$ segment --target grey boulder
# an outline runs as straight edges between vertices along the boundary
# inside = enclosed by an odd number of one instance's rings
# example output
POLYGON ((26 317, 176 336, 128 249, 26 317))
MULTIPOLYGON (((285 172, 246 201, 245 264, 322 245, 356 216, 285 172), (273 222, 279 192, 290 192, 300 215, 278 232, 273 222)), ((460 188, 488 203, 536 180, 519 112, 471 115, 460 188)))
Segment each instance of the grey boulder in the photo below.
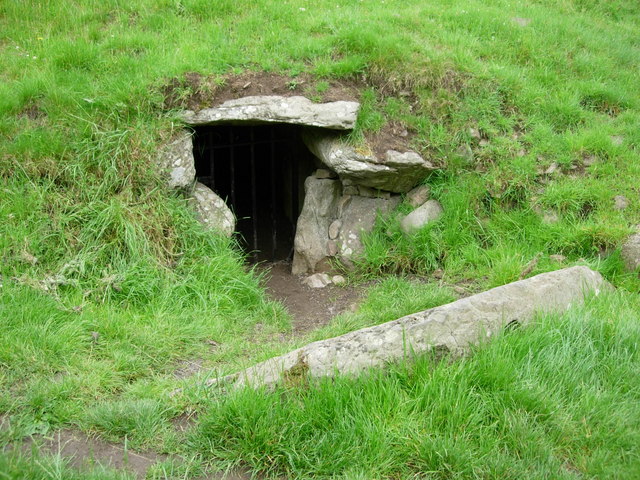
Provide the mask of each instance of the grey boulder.
POLYGON ((206 186, 197 182, 189 200, 195 211, 198 219, 205 227, 219 232, 227 236, 231 236, 235 229, 235 217, 224 201, 214 192, 206 186))
POLYGON ((409 151, 404 153, 392 150, 387 150, 383 158, 377 158, 373 152, 359 150, 348 144, 343 136, 335 133, 313 129, 306 129, 303 133, 303 139, 310 151, 341 178, 362 186, 398 193, 403 193, 408 191, 423 180, 435 167, 415 152, 409 151))
POLYGON ((622 246, 621 253, 624 264, 627 270, 632 272, 640 269, 640 231, 630 236, 622 246))
POLYGON ((401 228, 405 233, 410 234, 415 233, 427 224, 440 218, 443 212, 442 207, 438 201, 434 200, 428 200, 428 201, 404 217, 400 223, 401 228))

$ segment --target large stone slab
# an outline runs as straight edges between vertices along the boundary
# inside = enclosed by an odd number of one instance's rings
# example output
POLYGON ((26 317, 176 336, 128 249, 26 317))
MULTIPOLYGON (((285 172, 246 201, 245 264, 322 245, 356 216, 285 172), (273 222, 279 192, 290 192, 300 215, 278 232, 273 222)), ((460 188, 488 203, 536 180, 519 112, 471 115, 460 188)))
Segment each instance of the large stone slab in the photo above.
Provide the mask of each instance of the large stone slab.
POLYGON ((303 140, 312 153, 343 179, 349 180, 358 185, 399 193, 406 193, 423 180, 435 167, 414 151, 402 152, 387 150, 383 158, 377 158, 373 152, 367 151, 361 151, 348 144, 343 136, 335 133, 314 129, 307 129, 303 134, 303 140))
POLYGON ((206 227, 228 236, 232 235, 235 229, 235 217, 223 199, 205 185, 197 182, 189 200, 195 210, 198 220, 206 227))
POLYGON ((352 101, 339 101, 319 104, 301 96, 284 97, 280 96, 251 96, 227 101, 218 106, 196 112, 187 110, 183 115, 183 120, 191 126, 225 123, 284 123, 320 127, 329 129, 344 130, 352 129, 355 125, 360 104, 352 101))
POLYGON ((196 172, 193 151, 192 136, 191 132, 183 131, 168 144, 161 149, 158 160, 158 163, 167 182, 169 188, 187 189, 191 188, 195 181, 196 172))
POLYGON ((465 354, 470 347, 490 338, 509 325, 528 323, 537 312, 562 312, 574 305, 582 304, 588 294, 599 294, 601 290, 611 288, 601 275, 582 265, 543 274, 509 284, 435 308, 403 317, 387 323, 359 330, 337 337, 312 343, 284 355, 270 359, 238 373, 209 383, 231 388, 245 385, 256 386, 273 386, 283 381, 299 381, 301 377, 323 377, 341 374, 353 375, 372 367, 382 367, 390 362, 410 359, 416 355, 431 351, 440 352, 449 352, 455 355, 465 354))

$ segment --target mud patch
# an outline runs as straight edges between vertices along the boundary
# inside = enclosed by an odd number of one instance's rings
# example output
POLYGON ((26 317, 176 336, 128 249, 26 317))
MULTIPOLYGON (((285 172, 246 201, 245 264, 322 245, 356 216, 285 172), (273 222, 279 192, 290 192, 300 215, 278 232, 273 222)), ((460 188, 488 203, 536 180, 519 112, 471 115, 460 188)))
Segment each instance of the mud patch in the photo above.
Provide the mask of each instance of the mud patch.
MULTIPOLYGON (((126 449, 122 446, 91 437, 81 432, 67 430, 63 430, 46 437, 32 437, 24 441, 19 448, 23 454, 58 455, 68 460, 71 467, 81 470, 98 466, 112 469, 121 470, 134 474, 136 478, 143 479, 150 467, 169 458, 167 455, 160 454, 153 452, 136 452, 126 449)), ((13 450, 10 446, 8 450, 13 450)))
POLYGON ((267 263, 260 267, 266 271, 266 280, 265 285, 268 295, 282 303, 293 318, 293 336, 301 336, 315 329, 325 326, 336 316, 348 310, 354 310, 362 297, 367 285, 347 286, 340 286, 330 285, 324 288, 311 288, 301 283, 302 278, 291 273, 291 264, 287 262, 267 263))
MULTIPOLYGON (((40 436, 27 439, 18 448, 22 454, 57 455, 68 460, 69 466, 81 471, 91 468, 102 467, 132 474, 138 479, 144 479, 152 466, 171 458, 181 459, 180 457, 157 453, 152 451, 136 452, 126 449, 120 445, 104 441, 87 435, 81 432, 69 430, 62 430, 44 438, 40 436)), ((241 471, 234 471, 226 475, 219 473, 209 473, 204 477, 198 478, 209 480, 247 480, 253 477, 241 471)), ((14 449, 11 445, 3 451, 7 454, 14 449)), ((186 417, 185 421, 192 422, 191 417, 186 417)))

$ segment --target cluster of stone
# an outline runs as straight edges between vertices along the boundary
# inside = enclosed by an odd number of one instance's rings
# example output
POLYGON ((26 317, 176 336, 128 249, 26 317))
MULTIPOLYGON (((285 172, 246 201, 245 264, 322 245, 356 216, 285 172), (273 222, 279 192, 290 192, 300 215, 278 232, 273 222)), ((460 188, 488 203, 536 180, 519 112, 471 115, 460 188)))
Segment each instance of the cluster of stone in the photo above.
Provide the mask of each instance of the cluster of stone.
MULTIPOLYGON (((378 214, 391 212, 401 201, 404 193, 415 210, 402 219, 402 228, 408 235, 441 216, 442 208, 436 200, 429 200, 428 187, 422 186, 415 189, 435 167, 416 152, 387 150, 382 157, 369 150, 351 146, 343 132, 354 128, 360 105, 356 102, 341 101, 317 104, 303 97, 253 96, 225 102, 218 106, 196 112, 188 111, 183 114, 184 121, 191 126, 225 124, 290 123, 304 126, 302 137, 308 148, 324 166, 306 179, 303 208, 298 220, 294 246, 293 273, 299 274, 323 271, 329 264, 329 259, 335 258, 348 265, 363 250, 362 233, 372 230, 378 214)), ((160 158, 160 165, 166 173, 168 186, 187 191, 200 221, 209 228, 231 235, 235 227, 233 214, 223 200, 206 186, 196 182, 191 133, 184 131, 165 147, 160 158)))

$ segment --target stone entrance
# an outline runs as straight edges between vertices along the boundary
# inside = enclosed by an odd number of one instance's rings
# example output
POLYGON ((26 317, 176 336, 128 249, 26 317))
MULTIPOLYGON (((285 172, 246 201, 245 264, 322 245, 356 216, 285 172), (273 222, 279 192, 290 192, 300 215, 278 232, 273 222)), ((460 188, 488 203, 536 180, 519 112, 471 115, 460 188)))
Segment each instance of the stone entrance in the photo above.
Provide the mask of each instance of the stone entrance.
POLYGON ((241 243, 254 261, 292 260, 296 224, 304 201, 304 180, 315 171, 314 157, 301 140, 301 127, 287 124, 268 125, 219 125, 194 127, 193 148, 197 181, 209 188, 226 201, 236 218, 236 230, 240 235, 241 243))
POLYGON ((362 252, 361 233, 372 230, 377 214, 389 212, 401 202, 401 196, 425 179, 434 166, 415 152, 390 150, 375 153, 365 145, 354 147, 345 133, 354 128, 359 107, 358 102, 342 101, 316 104, 304 97, 254 96, 229 100, 211 108, 183 113, 182 118, 190 130, 182 133, 163 149, 159 162, 166 172, 169 186, 187 191, 202 224, 228 235, 239 230, 249 251, 260 252, 253 258, 257 260, 289 258, 293 246, 293 274, 300 274, 326 270, 332 258, 347 265, 362 252))

